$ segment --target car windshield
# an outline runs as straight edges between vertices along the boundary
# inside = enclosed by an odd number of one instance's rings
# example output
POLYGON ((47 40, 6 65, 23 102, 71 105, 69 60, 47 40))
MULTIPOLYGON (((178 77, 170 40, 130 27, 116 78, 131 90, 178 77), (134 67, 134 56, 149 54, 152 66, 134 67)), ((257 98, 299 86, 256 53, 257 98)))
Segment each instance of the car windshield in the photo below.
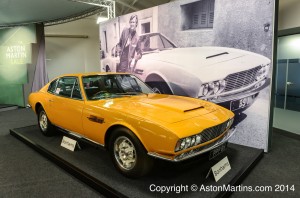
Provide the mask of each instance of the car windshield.
POLYGON ((143 53, 148 53, 158 51, 166 50, 176 48, 176 46, 161 34, 145 34, 147 35, 142 35, 140 36, 141 48, 143 53))
POLYGON ((136 95, 152 93, 153 91, 144 83, 135 76, 128 74, 110 74, 108 75, 98 75, 84 76, 83 81, 84 89, 88 100, 95 100, 115 98, 120 97, 136 95))

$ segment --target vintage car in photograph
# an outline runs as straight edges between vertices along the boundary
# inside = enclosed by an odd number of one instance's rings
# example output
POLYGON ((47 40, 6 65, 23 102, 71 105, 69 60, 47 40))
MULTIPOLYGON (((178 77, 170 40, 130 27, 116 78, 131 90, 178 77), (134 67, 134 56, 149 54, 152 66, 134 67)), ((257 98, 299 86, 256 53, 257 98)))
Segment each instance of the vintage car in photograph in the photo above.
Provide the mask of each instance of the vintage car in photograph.
MULTIPOLYGON (((160 33, 147 33, 140 36, 141 47, 143 52, 143 56, 137 63, 133 69, 133 73, 150 86, 155 92, 160 93, 172 94, 204 99, 215 103, 225 107, 237 113, 241 112, 251 105, 257 97, 260 91, 270 84, 269 76, 270 59, 258 54, 243 50, 231 48, 219 47, 189 47, 181 48, 177 46, 165 36, 160 33)), ((113 47, 110 54, 106 54, 101 61, 101 71, 117 71, 118 61, 118 52, 116 47, 113 47)))
POLYGON ((58 128, 67 133, 104 147, 108 150, 115 166, 120 172, 129 177, 138 177, 147 173, 151 168, 154 157, 170 161, 177 162, 188 159, 209 151, 215 154, 222 150, 236 129, 231 128, 234 115, 231 111, 208 101, 186 97, 153 93, 151 89, 137 77, 131 74, 121 73, 90 73, 60 76, 46 85, 39 91, 29 94, 29 104, 38 117, 38 125, 42 133, 47 136, 53 134, 54 128, 58 128))

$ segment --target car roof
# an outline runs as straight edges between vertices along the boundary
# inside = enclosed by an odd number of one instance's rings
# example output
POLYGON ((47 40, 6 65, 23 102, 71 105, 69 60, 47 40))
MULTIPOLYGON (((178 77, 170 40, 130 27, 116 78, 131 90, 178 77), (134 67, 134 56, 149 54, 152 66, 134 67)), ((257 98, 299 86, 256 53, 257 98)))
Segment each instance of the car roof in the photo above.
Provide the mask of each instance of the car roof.
POLYGON ((131 74, 129 73, 112 72, 89 72, 87 73, 78 73, 70 74, 66 74, 59 76, 58 77, 58 78, 63 77, 69 77, 73 76, 80 77, 84 76, 99 75, 106 75, 121 74, 131 74))

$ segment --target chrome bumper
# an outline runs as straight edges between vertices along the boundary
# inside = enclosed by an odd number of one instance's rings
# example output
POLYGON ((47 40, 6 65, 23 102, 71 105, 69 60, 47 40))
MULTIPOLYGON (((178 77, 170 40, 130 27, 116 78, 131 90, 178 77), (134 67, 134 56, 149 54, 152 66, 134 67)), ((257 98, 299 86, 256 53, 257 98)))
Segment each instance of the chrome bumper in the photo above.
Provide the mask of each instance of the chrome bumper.
POLYGON ((212 150, 221 145, 227 142, 235 132, 236 130, 236 128, 232 128, 221 138, 214 142, 210 144, 197 148, 191 150, 183 153, 174 157, 173 159, 165 157, 159 154, 155 153, 148 153, 148 155, 161 159, 174 162, 179 162, 194 157, 212 150))

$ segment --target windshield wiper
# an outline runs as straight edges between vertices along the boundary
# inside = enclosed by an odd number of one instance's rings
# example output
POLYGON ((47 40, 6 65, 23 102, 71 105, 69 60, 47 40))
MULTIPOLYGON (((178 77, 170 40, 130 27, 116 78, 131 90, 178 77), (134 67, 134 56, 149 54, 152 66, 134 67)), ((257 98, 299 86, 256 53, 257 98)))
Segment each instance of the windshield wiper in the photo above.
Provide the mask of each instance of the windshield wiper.
POLYGON ((153 53, 157 53, 161 50, 157 49, 153 49, 155 50, 146 50, 142 52, 144 54, 153 53))
POLYGON ((115 93, 113 94, 120 95, 134 95, 145 94, 147 93, 139 92, 128 92, 124 93, 115 93))

